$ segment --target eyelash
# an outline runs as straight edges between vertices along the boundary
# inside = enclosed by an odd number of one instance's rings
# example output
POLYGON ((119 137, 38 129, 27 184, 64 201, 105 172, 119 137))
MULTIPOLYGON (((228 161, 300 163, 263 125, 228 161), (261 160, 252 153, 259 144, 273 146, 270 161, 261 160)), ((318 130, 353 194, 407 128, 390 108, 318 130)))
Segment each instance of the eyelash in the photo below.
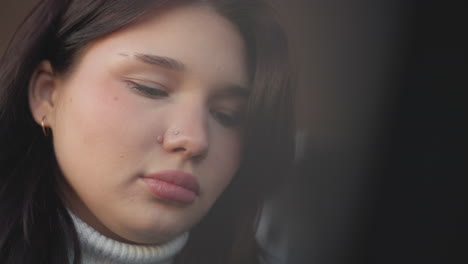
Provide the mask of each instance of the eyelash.
MULTIPOLYGON (((239 125, 242 121, 242 115, 237 113, 231 114, 225 112, 210 110, 211 115, 222 125, 226 127, 235 127, 239 125)), ((126 81, 126 83, 130 88, 135 90, 140 93, 144 96, 151 98, 158 98, 167 97, 169 94, 165 91, 163 89, 159 89, 142 85, 131 81, 126 81)))
POLYGON ((158 89, 153 87, 144 86, 131 81, 127 81, 126 84, 132 89, 133 89, 142 94, 145 96, 152 98, 159 98, 168 96, 168 93, 162 89, 158 89))
POLYGON ((228 127, 234 127, 239 126, 242 120, 241 115, 236 113, 237 114, 231 114, 223 112, 217 111, 210 111, 214 118, 218 120, 223 126, 228 127))

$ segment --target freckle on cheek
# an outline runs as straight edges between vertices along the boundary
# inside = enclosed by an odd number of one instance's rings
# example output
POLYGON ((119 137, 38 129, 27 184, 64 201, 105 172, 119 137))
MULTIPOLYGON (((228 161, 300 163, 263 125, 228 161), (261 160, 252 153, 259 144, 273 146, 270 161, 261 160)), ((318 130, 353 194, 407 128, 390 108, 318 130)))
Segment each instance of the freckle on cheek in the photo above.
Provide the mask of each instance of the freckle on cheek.
POLYGON ((114 101, 118 101, 120 99, 116 96, 112 99, 114 99, 114 101))
POLYGON ((125 158, 125 156, 126 155, 122 154, 121 153, 120 158, 125 158))

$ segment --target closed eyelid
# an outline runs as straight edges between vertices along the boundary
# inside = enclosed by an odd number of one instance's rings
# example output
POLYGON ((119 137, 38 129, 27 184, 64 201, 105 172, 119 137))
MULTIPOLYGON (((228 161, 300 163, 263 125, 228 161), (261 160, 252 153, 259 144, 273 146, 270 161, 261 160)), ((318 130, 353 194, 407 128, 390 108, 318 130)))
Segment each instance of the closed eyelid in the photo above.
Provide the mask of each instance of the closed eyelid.
POLYGON ((131 82, 139 85, 148 87, 149 88, 160 89, 165 91, 168 92, 170 91, 170 86, 167 85, 162 82, 155 81, 151 80, 144 79, 131 77, 127 77, 122 80, 125 82, 131 82))
POLYGON ((212 108, 214 108, 224 110, 230 112, 242 112, 245 107, 246 107, 247 103, 247 99, 244 97, 234 96, 230 96, 227 95, 223 96, 212 98, 210 104, 212 108))
POLYGON ((130 88, 143 95, 152 98, 156 98, 165 97, 169 94, 168 93, 162 86, 158 87, 153 87, 141 84, 137 82, 133 81, 125 81, 130 88))
POLYGON ((235 127, 239 125, 242 121, 243 119, 243 111, 223 110, 219 109, 221 110, 214 110, 210 111, 215 119, 217 119, 223 126, 230 127, 235 127))
POLYGON ((140 78, 132 77, 126 77, 128 78, 124 78, 130 81, 132 81, 145 84, 150 85, 152 84, 160 86, 165 86, 159 82, 151 80, 144 79, 140 78))
POLYGON ((216 91, 211 98, 212 103, 213 102, 222 102, 226 101, 241 102, 247 102, 248 99, 250 95, 250 90, 240 85, 230 84, 232 85, 227 85, 216 91))

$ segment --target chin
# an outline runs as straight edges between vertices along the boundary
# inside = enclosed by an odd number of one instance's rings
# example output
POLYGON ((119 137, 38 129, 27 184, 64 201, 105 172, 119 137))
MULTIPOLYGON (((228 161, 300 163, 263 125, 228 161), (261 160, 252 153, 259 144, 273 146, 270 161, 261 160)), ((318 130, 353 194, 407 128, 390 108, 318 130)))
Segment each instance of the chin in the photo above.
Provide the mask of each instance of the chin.
POLYGON ((178 236, 182 234, 185 230, 178 227, 165 225, 163 227, 156 223, 151 224, 153 225, 135 226, 133 222, 132 225, 122 229, 121 232, 116 233, 124 242, 128 242, 138 244, 158 244, 163 243, 169 241, 178 236))
POLYGON ((190 216, 183 214, 178 214, 174 215, 174 213, 166 210, 154 210, 148 214, 148 212, 140 217, 134 217, 126 220, 127 224, 122 235, 118 235, 125 239, 134 243, 143 244, 157 244, 169 241, 185 232, 190 230, 193 225, 190 216))

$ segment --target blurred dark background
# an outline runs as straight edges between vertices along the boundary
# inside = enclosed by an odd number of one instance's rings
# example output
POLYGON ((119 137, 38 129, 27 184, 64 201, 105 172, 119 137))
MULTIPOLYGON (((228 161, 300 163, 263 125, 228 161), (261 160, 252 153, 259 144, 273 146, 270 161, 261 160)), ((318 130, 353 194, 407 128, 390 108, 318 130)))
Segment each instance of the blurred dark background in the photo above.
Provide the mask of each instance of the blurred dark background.
MULTIPOLYGON (((384 263, 468 263, 468 219, 466 212, 468 199, 466 182, 468 149, 467 112, 465 91, 468 87, 468 45, 467 41, 468 9, 463 6, 463 1, 371 0, 273 0, 290 38, 294 62, 298 66, 299 80, 297 103, 297 155, 295 171, 289 175, 287 184, 266 206, 259 237, 267 251, 272 255, 269 263, 384 263)), ((28 0, 0 0, 0 53, 2 53, 15 29, 36 1, 28 0)))

